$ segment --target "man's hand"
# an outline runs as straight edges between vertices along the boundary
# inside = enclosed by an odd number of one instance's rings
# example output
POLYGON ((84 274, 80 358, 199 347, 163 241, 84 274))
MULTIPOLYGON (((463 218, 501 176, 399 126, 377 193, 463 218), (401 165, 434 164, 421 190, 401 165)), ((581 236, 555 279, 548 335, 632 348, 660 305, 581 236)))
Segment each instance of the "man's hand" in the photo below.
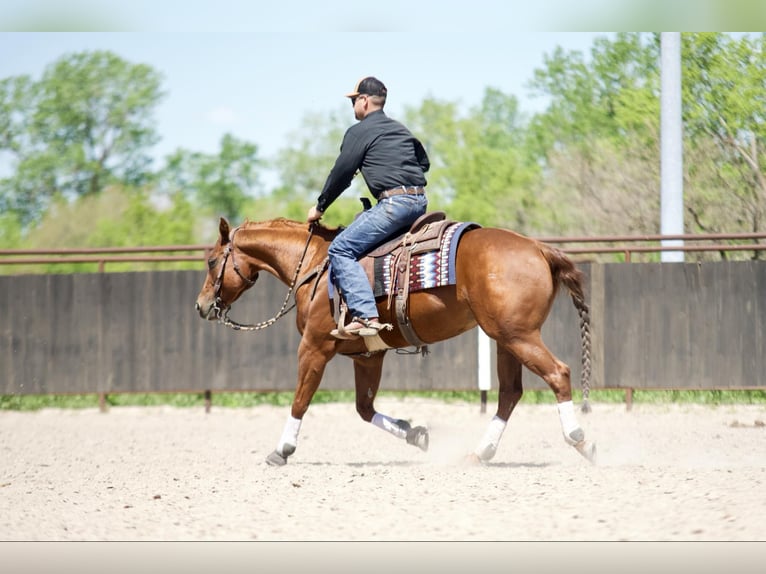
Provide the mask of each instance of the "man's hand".
POLYGON ((319 220, 323 216, 323 212, 319 210, 316 206, 312 206, 308 213, 307 218, 307 222, 311 223, 319 220))

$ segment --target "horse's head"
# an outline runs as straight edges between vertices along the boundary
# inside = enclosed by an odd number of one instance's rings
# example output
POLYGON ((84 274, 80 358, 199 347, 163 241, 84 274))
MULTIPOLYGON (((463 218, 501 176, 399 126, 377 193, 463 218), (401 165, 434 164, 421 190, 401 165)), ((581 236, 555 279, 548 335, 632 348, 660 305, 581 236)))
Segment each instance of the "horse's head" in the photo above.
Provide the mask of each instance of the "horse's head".
POLYGON ((245 290, 254 285, 258 277, 258 270, 246 264, 244 268, 241 254, 234 244, 234 237, 238 228, 230 232, 229 223, 222 217, 219 224, 219 237, 207 261, 208 269, 205 281, 196 301, 196 308, 202 318, 210 320, 220 319, 245 290))

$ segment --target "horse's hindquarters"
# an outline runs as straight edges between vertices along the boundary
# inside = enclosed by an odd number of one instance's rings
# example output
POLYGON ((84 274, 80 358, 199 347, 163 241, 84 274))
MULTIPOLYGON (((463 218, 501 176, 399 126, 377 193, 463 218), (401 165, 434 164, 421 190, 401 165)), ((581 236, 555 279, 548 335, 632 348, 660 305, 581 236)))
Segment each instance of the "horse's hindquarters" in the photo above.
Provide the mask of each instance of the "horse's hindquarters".
POLYGON ((496 339, 507 339, 522 333, 530 333, 540 330, 551 309, 555 296, 555 289, 549 265, 542 253, 538 241, 503 229, 481 228, 465 234, 458 247, 456 262, 457 293, 459 300, 469 307, 476 321, 488 335, 496 339))

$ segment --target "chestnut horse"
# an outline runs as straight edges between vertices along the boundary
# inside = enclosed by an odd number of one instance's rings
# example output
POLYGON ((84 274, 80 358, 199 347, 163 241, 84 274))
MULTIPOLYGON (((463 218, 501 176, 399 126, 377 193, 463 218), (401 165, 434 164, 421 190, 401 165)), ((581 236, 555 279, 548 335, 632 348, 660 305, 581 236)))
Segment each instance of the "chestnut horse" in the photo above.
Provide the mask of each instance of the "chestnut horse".
MULTIPOLYGON (((596 445, 586 440, 573 409, 569 367, 553 355, 542 342, 540 330, 549 313, 560 283, 567 288, 579 314, 583 351, 583 411, 588 410, 590 336, 588 310, 583 294, 582 274, 563 252, 543 243, 507 230, 479 227, 463 234, 457 246, 455 284, 411 293, 408 302, 410 323, 423 342, 432 343, 452 338, 479 325, 497 344, 498 407, 476 449, 468 455, 469 462, 487 462, 494 456, 509 417, 522 396, 522 365, 546 381, 555 394, 564 440, 593 463, 596 445)), ((259 272, 267 271, 291 288, 277 317, 254 328, 267 326, 285 313, 290 293, 294 291, 297 327, 302 336, 298 351, 298 379, 291 411, 276 449, 265 460, 272 465, 283 465, 296 449, 301 422, 319 386, 327 363, 337 354, 348 355, 354 362, 356 409, 362 419, 425 451, 429 440, 428 429, 377 412, 374 405, 381 378, 385 350, 370 352, 362 338, 338 340, 329 333, 335 327, 325 269, 328 246, 339 230, 282 219, 259 222, 248 221, 233 230, 223 217, 219 225, 219 237, 208 259, 208 273, 195 305, 202 318, 232 323, 226 316, 231 305, 257 280, 259 272), (299 269, 309 272, 298 280, 299 269)), ((409 347, 384 296, 378 303, 381 321, 391 322, 395 328, 378 334, 388 349, 409 347)))

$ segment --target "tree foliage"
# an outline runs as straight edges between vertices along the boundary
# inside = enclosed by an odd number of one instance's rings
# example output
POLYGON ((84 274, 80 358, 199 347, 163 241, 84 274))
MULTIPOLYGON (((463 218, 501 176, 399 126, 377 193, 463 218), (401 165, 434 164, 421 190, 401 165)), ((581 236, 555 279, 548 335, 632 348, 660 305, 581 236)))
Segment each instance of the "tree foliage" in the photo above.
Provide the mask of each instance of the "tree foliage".
MULTIPOLYGON (((174 194, 168 204, 162 207, 156 205, 148 192, 112 186, 97 194, 91 194, 69 201, 60 196, 52 201, 47 211, 25 242, 25 247, 30 249, 63 248, 127 247, 169 245, 187 245, 201 242, 195 234, 195 220, 192 206, 181 193, 174 194)), ((94 271, 94 264, 58 264, 50 264, 45 270, 49 272, 94 271)), ((158 264, 142 263, 119 264, 111 263, 108 268, 114 272, 127 268, 134 269, 151 269, 158 264)), ((24 272, 26 267, 15 267, 15 271, 24 272)))
POLYGON ((159 74, 147 65, 131 64, 108 51, 78 53, 63 57, 48 67, 38 82, 22 77, 5 79, 0 90, 3 128, 8 128, 0 144, 2 150, 11 155, 15 170, 11 176, 0 181, 0 196, 5 207, 16 212, 26 224, 37 219, 52 199, 60 195, 69 199, 99 193, 110 185, 140 186, 151 177, 149 148, 158 140, 151 113, 161 97, 159 74))
MULTIPOLYGON (((10 246, 40 241, 115 244, 207 240, 214 235, 218 214, 237 221, 284 216, 301 220, 316 199, 339 151, 344 132, 354 120, 346 106, 328 114, 310 113, 270 165, 258 156, 258 145, 225 134, 215 154, 179 148, 156 170, 150 161, 150 147, 158 138, 151 115, 162 95, 159 74, 146 65, 131 64, 106 51, 68 55, 50 65, 38 82, 27 76, 0 79, 0 169, 0 193, 0 244, 10 246), (266 190, 260 179, 265 168, 272 168, 278 181, 266 190)), ((432 162, 428 175, 430 208, 446 210, 451 218, 510 228, 532 235, 659 233, 660 223, 660 35, 641 33, 619 33, 597 38, 587 54, 559 49, 547 54, 529 82, 529 90, 547 103, 542 111, 524 115, 516 96, 488 86, 479 105, 466 110, 456 102, 428 99, 403 111, 402 121, 423 141, 432 162)), ((685 228, 687 232, 763 231, 766 223, 766 121, 766 35, 732 35, 717 33, 682 34, 685 228)), ((322 220, 329 225, 348 224, 361 207, 357 198, 369 195, 363 181, 358 177, 322 220)))
POLYGON ((766 92, 766 35, 762 34, 757 37, 744 36, 739 39, 716 33, 685 34, 682 54, 684 66, 683 87, 687 136, 687 149, 690 153, 689 179, 691 195, 687 208, 697 229, 707 232, 740 231, 763 231, 766 227, 766 157, 766 92))
MULTIPOLYGON (((530 125, 530 140, 546 169, 542 192, 549 202, 558 197, 567 206, 568 216, 560 220, 563 233, 615 234, 659 233, 660 157, 660 36, 632 33, 596 40, 589 62, 579 53, 555 52, 536 73, 530 86, 552 99, 548 109, 534 118, 530 125)), ((766 205, 766 180, 763 175, 764 125, 766 72, 763 35, 735 37, 721 33, 682 34, 682 119, 684 127, 684 188, 685 228, 688 233, 763 231, 766 205)))
POLYGON ((656 38, 636 33, 621 33, 613 40, 598 38, 588 59, 578 51, 567 53, 560 49, 544 59, 544 67, 536 71, 529 87, 550 100, 549 108, 533 117, 529 127, 530 146, 546 170, 540 193, 547 204, 556 203, 557 211, 544 228, 546 232, 558 235, 570 233, 613 234, 656 232, 659 225, 658 192, 659 130, 659 50, 656 38))
POLYGON ((448 210, 453 218, 477 221, 482 224, 514 228, 518 230, 531 231, 542 207, 538 203, 534 192, 539 174, 524 146, 524 119, 519 112, 517 99, 494 88, 486 88, 481 104, 463 116, 455 103, 426 100, 420 108, 407 110, 407 123, 422 139, 431 157, 432 169, 428 175, 430 203, 436 208, 448 210))
POLYGON ((222 216, 236 220, 243 218, 245 205, 259 190, 259 160, 256 145, 237 138, 229 134, 225 134, 220 141, 220 151, 216 154, 206 154, 183 149, 179 149, 168 157, 165 166, 158 175, 158 187, 166 194, 182 193, 188 197, 207 214, 222 216))

